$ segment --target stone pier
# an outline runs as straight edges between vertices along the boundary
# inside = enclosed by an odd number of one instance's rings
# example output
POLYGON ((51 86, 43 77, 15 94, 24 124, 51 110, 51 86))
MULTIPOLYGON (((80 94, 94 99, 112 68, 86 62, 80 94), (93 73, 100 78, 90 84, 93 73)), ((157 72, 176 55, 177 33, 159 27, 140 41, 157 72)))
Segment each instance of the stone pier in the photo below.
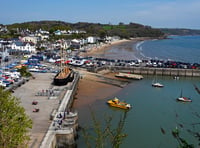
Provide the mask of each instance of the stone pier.
POLYGON ((145 75, 155 75, 170 76, 176 76, 193 77, 200 77, 200 69, 187 69, 169 68, 163 68, 145 67, 131 67, 109 66, 103 66, 105 67, 101 67, 90 69, 89 70, 89 71, 94 72, 96 72, 107 69, 108 70, 115 72, 127 72, 136 74, 145 75))
POLYGON ((67 89, 66 87, 65 93, 60 104, 59 108, 56 110, 54 110, 50 116, 50 120, 52 120, 52 122, 40 146, 40 148, 46 148, 65 147, 73 147, 75 144, 75 139, 77 135, 78 123, 78 114, 79 113, 70 111, 70 108, 72 104, 74 97, 75 93, 76 93, 80 76, 79 73, 75 73, 74 79, 73 81, 67 89))

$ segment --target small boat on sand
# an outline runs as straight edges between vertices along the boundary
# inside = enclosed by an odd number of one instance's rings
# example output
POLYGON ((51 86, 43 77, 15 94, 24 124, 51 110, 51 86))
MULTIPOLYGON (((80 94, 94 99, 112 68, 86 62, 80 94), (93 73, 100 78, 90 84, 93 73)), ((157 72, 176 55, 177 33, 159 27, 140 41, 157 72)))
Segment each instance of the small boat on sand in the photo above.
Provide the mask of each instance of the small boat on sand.
POLYGON ((192 102, 192 100, 191 99, 187 97, 183 97, 182 94, 182 89, 181 92, 180 97, 179 97, 175 100, 179 101, 184 102, 192 102))
POLYGON ((130 109, 131 107, 131 105, 127 103, 121 101, 117 98, 115 96, 115 98, 107 101, 107 104, 113 107, 115 107, 123 109, 130 109))

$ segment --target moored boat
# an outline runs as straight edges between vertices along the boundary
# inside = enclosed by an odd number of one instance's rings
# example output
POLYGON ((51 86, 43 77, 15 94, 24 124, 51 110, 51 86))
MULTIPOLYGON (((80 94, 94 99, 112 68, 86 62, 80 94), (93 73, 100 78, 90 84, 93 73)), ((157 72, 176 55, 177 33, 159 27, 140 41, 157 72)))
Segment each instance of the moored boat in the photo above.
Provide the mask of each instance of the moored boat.
POLYGON ((188 102, 192 102, 192 100, 190 98, 186 97, 181 97, 177 98, 177 101, 188 102))
POLYGON ((158 82, 157 81, 157 77, 156 75, 152 83, 152 87, 157 87, 161 88, 165 86, 164 85, 158 82))
POLYGON ((54 82, 53 80, 54 85, 60 86, 65 85, 69 82, 72 82, 74 77, 74 75, 73 70, 68 67, 63 67, 65 68, 61 69, 61 71, 57 73, 55 77, 54 78, 54 82))
POLYGON ((181 92, 180 97, 179 97, 175 100, 179 101, 184 102, 192 102, 192 100, 191 99, 187 97, 183 97, 182 94, 182 89, 181 92))
POLYGON ((156 82, 157 83, 152 83, 152 86, 155 87, 161 87, 159 88, 164 87, 164 85, 160 83, 156 82))
POLYGON ((123 109, 130 109, 131 107, 131 105, 127 103, 121 101, 117 98, 115 96, 115 98, 107 101, 107 104, 113 107, 115 107, 123 109))

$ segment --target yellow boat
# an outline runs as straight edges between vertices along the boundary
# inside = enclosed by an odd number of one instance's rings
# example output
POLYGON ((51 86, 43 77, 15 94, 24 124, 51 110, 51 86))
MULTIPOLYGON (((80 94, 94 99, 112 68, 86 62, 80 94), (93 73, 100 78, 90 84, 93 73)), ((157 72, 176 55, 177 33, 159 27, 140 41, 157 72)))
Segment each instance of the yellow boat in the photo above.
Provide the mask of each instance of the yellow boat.
POLYGON ((117 98, 115 96, 115 98, 107 101, 107 104, 111 106, 116 107, 123 109, 130 109, 131 107, 131 105, 127 103, 121 101, 117 98))

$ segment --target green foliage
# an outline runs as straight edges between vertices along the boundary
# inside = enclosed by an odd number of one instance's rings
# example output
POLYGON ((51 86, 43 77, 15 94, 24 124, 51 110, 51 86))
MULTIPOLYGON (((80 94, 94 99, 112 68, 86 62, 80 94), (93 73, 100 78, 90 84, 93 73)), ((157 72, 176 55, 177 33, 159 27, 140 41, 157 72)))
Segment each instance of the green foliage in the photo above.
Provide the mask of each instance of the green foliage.
MULTIPOLYGON (((200 125, 200 123, 195 123, 191 124, 193 128, 185 129, 188 128, 183 125, 185 124, 179 123, 178 122, 179 115, 176 113, 177 126, 173 129, 171 131, 172 136, 175 138, 178 143, 178 148, 193 148, 195 147, 194 144, 190 144, 189 140, 183 137, 183 134, 181 134, 182 132, 185 133, 185 131, 188 135, 189 134, 194 137, 197 141, 198 142, 198 146, 200 146, 200 135, 199 131, 197 131, 195 130, 199 128, 195 127, 200 125)), ((200 118, 200 114, 199 116, 198 112, 193 112, 194 115, 198 118, 200 118)), ((161 127, 161 131, 164 135, 165 134, 165 130, 162 128, 161 127)))
POLYGON ((161 37, 165 34, 159 30, 161 29, 154 29, 150 27, 135 23, 123 24, 125 23, 119 23, 118 25, 93 23, 82 22, 74 23, 75 24, 58 21, 41 21, 39 22, 27 22, 25 23, 8 25, 8 29, 10 30, 14 29, 19 28, 19 30, 26 29, 28 28, 29 30, 33 31, 41 29, 44 30, 49 31, 52 39, 59 39, 63 38, 65 39, 80 38, 84 38, 90 36, 97 36, 101 37, 110 36, 119 36, 122 38, 143 37, 161 37), (55 36, 54 37, 53 32, 57 30, 83 30, 87 32, 87 34, 77 34, 61 36, 55 36))
POLYGON ((34 22, 30 22, 20 23, 21 24, 17 23, 9 25, 8 24, 8 28, 9 30, 14 28, 27 29, 27 28, 31 31, 35 31, 40 29, 49 31, 52 30, 50 31, 62 30, 66 30, 71 29, 69 25, 67 23, 59 21, 33 21, 34 22))
POLYGON ((22 66, 19 70, 18 68, 18 72, 20 72, 21 76, 25 77, 29 77, 33 75, 31 73, 27 71, 27 67, 26 66, 22 66))
POLYGON ((0 147, 5 148, 10 148, 27 147, 27 142, 30 138, 27 133, 28 133, 28 129, 32 127, 32 122, 30 118, 25 114, 25 112, 24 108, 20 106, 20 100, 12 96, 10 92, 4 91, 1 88, 0 90, 0 136, 0 147))
POLYGON ((187 139, 185 139, 180 136, 180 132, 178 128, 176 127, 173 131, 172 129, 172 134, 177 141, 178 141, 179 145, 180 148, 194 148, 194 145, 190 144, 185 140, 187 139))
POLYGON ((106 25, 102 27, 104 28, 103 29, 107 30, 118 29, 127 29, 126 25, 106 25))
POLYGON ((92 116, 93 125, 93 129, 92 133, 89 133, 89 131, 87 128, 83 128, 82 130, 86 145, 87 145, 88 148, 94 147, 91 145, 95 145, 95 148, 106 148, 108 147, 119 148, 122 143, 123 140, 127 135, 123 133, 123 129, 125 121, 127 114, 126 110, 123 114, 123 116, 121 116, 116 128, 114 128, 114 126, 112 123, 113 118, 111 117, 106 117, 104 120, 105 123, 100 123, 102 122, 98 121, 93 112, 91 112, 92 116))
POLYGON ((200 34, 200 30, 188 29, 182 29, 170 28, 172 29, 167 28, 163 28, 160 30, 166 34, 171 35, 199 35, 200 34))

